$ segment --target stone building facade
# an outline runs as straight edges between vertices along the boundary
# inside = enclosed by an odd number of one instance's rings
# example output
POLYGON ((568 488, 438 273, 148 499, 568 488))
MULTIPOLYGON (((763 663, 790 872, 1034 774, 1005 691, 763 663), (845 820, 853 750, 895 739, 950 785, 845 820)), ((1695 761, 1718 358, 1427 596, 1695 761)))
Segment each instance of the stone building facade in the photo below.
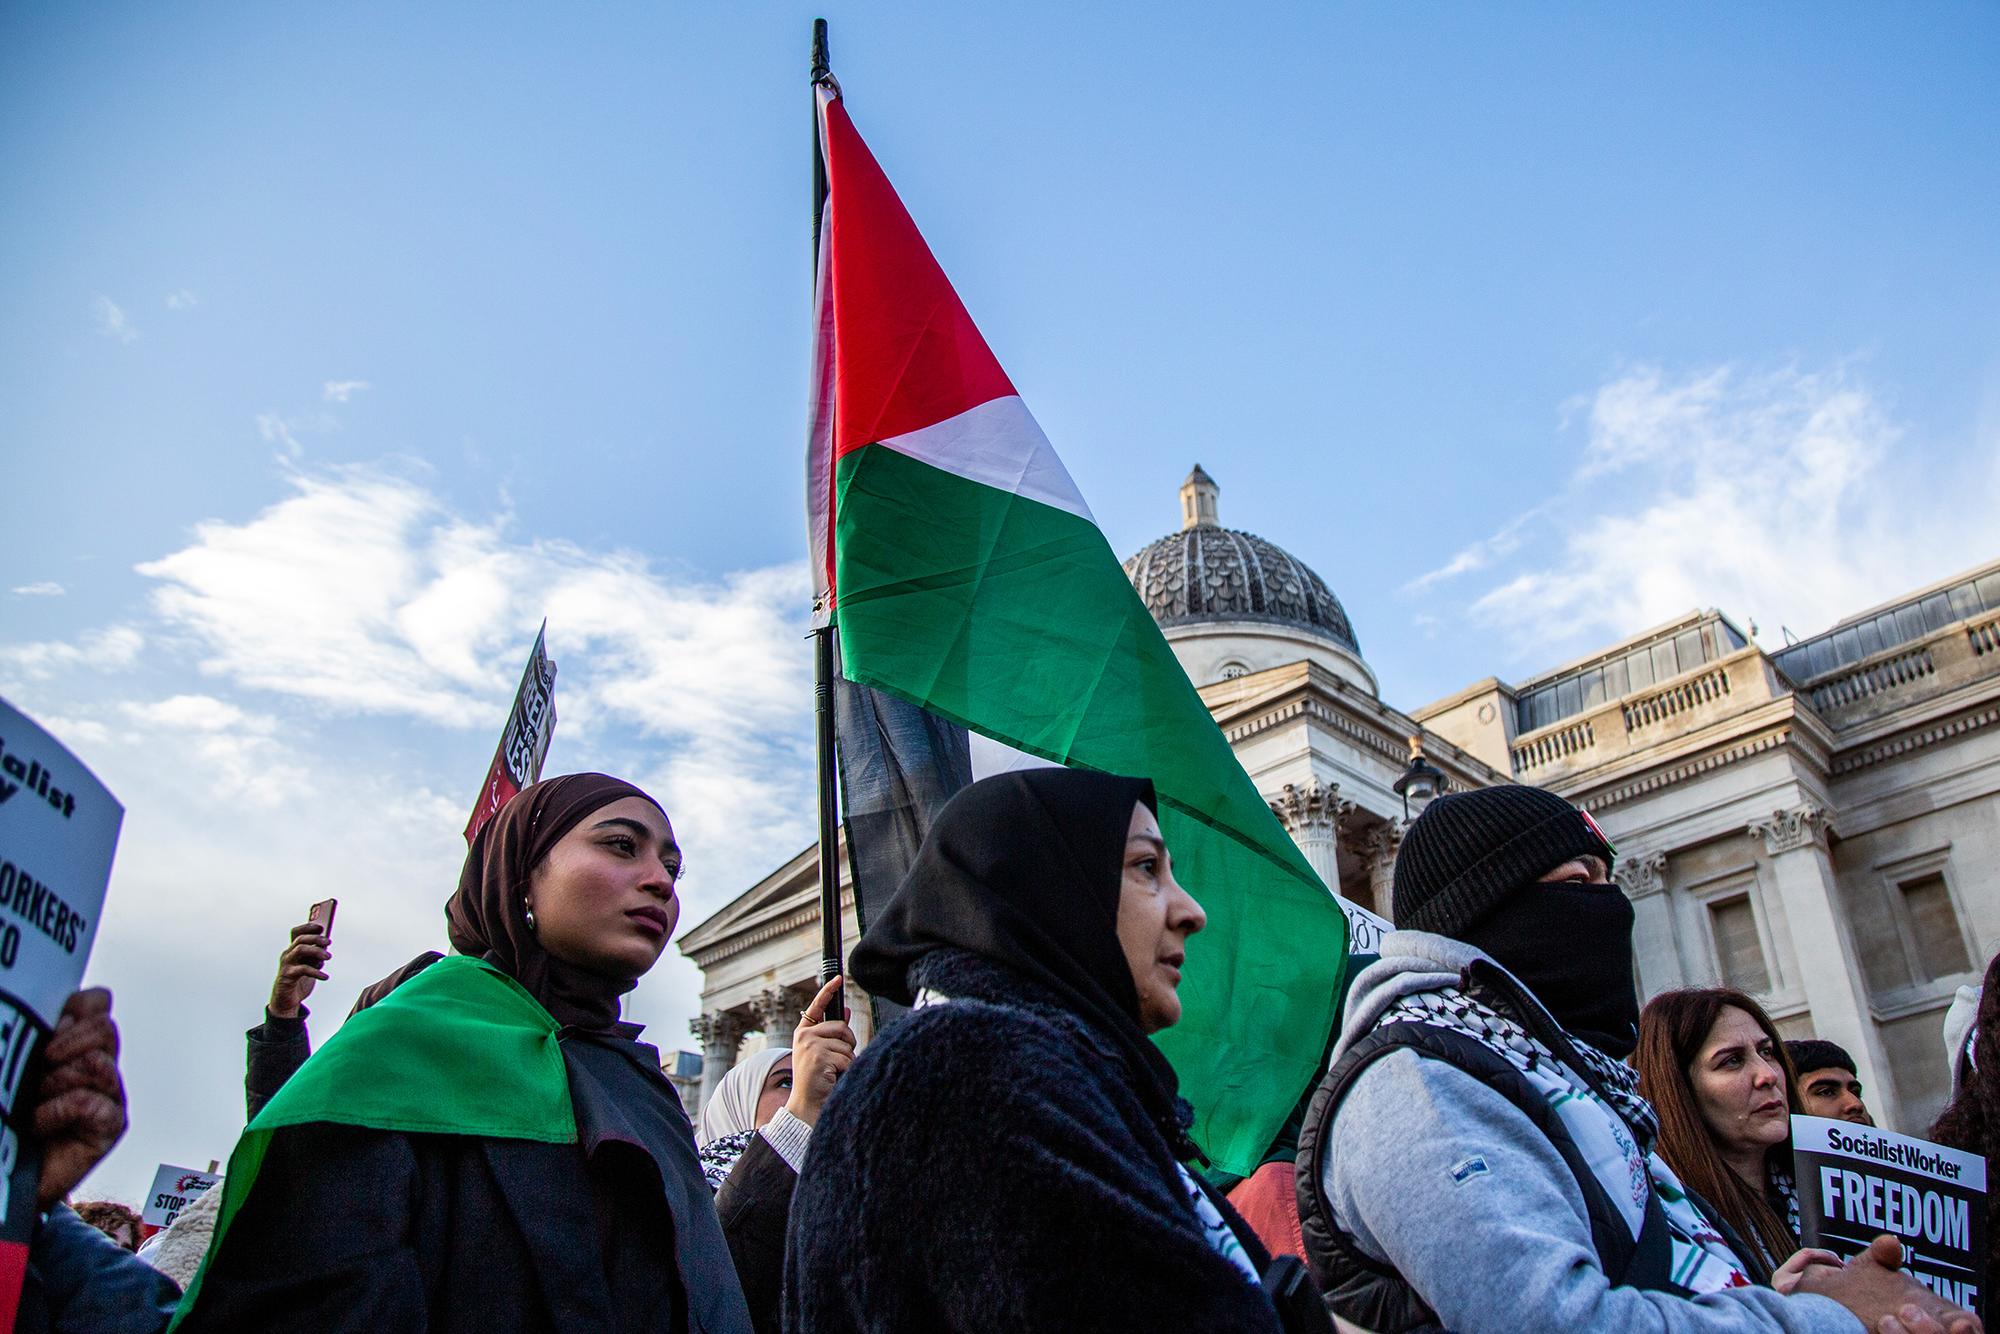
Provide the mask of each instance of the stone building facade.
MULTIPOLYGON (((1642 992, 1725 981, 1759 996, 1786 1034, 1828 1036, 1854 1053, 1880 1121, 1920 1132, 1949 1087, 1940 1036, 1943 1008, 2000 945, 2000 561, 1910 594, 1785 649, 1763 651, 1719 611, 1698 611, 1515 685, 1489 679, 1409 713, 1384 703, 1343 608, 1319 576, 1272 542, 1220 526, 1218 487, 1198 466, 1181 488, 1182 526, 1131 557, 1125 569, 1251 777, 1322 878, 1345 898, 1383 915, 1405 808, 1394 787, 1417 749, 1456 788, 1515 781, 1551 787, 1592 812, 1620 850, 1617 880, 1634 902, 1642 992)), ((704 971, 701 1097, 739 1056, 765 1040, 784 1040, 818 973, 817 851, 807 848, 687 934, 679 947, 704 971)), ((855 923, 842 855, 843 898, 851 945, 855 923)))

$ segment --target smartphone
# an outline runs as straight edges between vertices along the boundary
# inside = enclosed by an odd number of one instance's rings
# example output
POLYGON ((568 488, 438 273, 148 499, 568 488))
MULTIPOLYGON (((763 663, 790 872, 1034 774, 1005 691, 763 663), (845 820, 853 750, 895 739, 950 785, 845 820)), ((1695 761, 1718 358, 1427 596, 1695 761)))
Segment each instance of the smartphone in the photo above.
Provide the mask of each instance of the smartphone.
POLYGON ((309 911, 308 921, 318 923, 322 926, 326 942, 330 944, 334 918, 337 907, 337 899, 330 898, 314 904, 309 911))

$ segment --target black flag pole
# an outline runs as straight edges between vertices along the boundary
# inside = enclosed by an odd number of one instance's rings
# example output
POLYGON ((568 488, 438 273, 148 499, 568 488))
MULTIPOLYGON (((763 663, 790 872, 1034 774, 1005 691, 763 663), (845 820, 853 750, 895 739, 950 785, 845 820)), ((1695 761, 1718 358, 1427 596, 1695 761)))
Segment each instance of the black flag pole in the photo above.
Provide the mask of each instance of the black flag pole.
MULTIPOLYGON (((818 863, 822 935, 821 983, 842 973, 843 928, 839 895, 838 825, 837 793, 839 780, 833 692, 835 667, 834 627, 830 622, 814 630, 818 829, 818 863)), ((814 98, 812 135, 813 165, 812 257, 816 284, 818 280, 821 228, 828 192, 828 181, 821 139, 818 88, 831 80, 826 21, 821 17, 813 23, 811 86, 814 98)), ((846 1019, 843 994, 837 992, 825 1010, 827 1019, 846 1019)))

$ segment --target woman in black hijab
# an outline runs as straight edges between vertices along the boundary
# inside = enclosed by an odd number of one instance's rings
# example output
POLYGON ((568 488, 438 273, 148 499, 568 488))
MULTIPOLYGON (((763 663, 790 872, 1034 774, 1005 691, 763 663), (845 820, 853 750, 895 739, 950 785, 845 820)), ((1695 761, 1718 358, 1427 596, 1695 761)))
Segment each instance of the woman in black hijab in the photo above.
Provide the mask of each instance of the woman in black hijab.
POLYGON ((908 877, 849 957, 852 977, 870 993, 917 1008, 864 1048, 823 1109, 792 1205, 786 1267, 787 1329, 802 1334, 854 1331, 1020 1330, 1275 1331, 1280 1325, 1257 1277, 1268 1256, 1180 1163, 1194 1153, 1174 1072, 1147 1036, 1179 1019, 1178 983, 1188 938, 1205 923, 1200 906, 1174 881, 1149 782, 1077 771, 1035 770, 984 780, 959 793, 939 815, 908 877))
POLYGON ((749 1320, 680 1102, 636 1025, 619 1022, 619 1000, 658 959, 677 920, 681 853, 660 807, 637 787, 600 774, 575 774, 527 787, 477 832, 447 914, 453 958, 421 957, 385 981, 252 1122, 232 1161, 214 1242, 181 1312, 183 1330, 300 1329, 370 1331, 688 1331, 692 1334, 749 1334, 749 1320))

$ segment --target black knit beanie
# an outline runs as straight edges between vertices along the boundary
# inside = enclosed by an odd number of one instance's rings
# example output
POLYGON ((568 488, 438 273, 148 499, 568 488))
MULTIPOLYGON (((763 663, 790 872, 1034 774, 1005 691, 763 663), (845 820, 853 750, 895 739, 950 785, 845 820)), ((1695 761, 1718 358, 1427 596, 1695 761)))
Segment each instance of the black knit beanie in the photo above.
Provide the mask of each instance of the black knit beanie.
POLYGON ((1394 921, 1397 928, 1421 930, 1456 938, 1515 890, 1574 858, 1592 854, 1611 864, 1615 852, 1590 817, 1553 792, 1529 786, 1505 785, 1442 795, 1434 799, 1406 832, 1395 860, 1392 894, 1394 921))

